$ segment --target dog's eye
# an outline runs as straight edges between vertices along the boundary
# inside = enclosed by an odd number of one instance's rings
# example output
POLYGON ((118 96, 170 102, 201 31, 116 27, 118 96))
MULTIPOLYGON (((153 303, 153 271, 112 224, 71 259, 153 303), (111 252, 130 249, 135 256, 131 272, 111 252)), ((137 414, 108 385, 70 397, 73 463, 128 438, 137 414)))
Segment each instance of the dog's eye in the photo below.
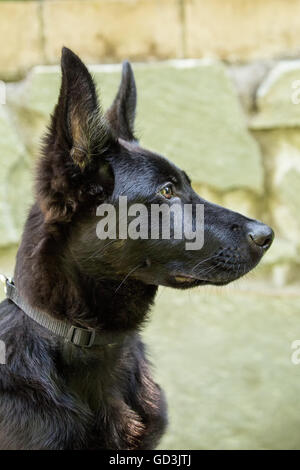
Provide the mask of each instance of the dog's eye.
POLYGON ((160 190, 160 194, 167 199, 171 199, 174 195, 173 189, 172 185, 167 185, 160 190))

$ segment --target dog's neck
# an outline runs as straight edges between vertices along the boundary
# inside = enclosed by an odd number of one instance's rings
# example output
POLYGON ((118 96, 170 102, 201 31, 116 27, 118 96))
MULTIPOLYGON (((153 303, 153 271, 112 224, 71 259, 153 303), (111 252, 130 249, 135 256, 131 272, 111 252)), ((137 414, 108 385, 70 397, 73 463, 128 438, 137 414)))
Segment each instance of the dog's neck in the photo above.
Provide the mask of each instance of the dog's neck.
POLYGON ((156 294, 157 286, 147 285, 139 281, 128 279, 120 287, 120 282, 107 279, 95 280, 81 273, 75 265, 65 263, 60 252, 60 243, 53 237, 47 236, 40 230, 41 222, 41 214, 34 205, 26 223, 21 245, 18 252, 15 273, 15 282, 19 292, 32 307, 43 310, 54 317, 69 321, 73 324, 109 331, 122 332, 129 332, 139 329, 145 319, 156 294))
POLYGON ((82 318, 83 322, 87 321, 89 326, 106 330, 120 332, 132 331, 139 328, 145 319, 154 299, 157 290, 157 286, 149 286, 139 281, 127 279, 125 283, 120 287, 120 281, 108 280, 110 279, 97 281, 88 277, 80 276, 80 294, 81 300, 86 306, 86 318, 82 318))

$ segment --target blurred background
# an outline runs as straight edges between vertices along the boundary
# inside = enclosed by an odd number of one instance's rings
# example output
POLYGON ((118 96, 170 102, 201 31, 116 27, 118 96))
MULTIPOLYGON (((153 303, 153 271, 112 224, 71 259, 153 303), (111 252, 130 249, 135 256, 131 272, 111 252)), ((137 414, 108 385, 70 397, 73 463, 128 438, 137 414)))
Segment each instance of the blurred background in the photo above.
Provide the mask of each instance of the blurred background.
POLYGON ((138 91, 137 131, 142 144, 167 156, 190 174, 196 190, 207 199, 270 224, 277 234, 274 244, 259 267, 244 279, 224 288, 204 288, 183 292, 160 288, 152 317, 145 334, 156 377, 165 389, 169 404, 170 425, 160 447, 172 449, 259 449, 300 448, 300 366, 292 362, 292 342, 300 338, 300 128, 300 0, 53 0, 25 1, 0 1, 0 247, 0 271, 11 275, 23 225, 32 197, 32 170, 39 151, 39 142, 57 99, 60 80, 60 52, 63 45, 73 49, 90 67, 100 91, 104 108, 108 107, 118 87, 122 60, 129 59, 133 62, 138 91))

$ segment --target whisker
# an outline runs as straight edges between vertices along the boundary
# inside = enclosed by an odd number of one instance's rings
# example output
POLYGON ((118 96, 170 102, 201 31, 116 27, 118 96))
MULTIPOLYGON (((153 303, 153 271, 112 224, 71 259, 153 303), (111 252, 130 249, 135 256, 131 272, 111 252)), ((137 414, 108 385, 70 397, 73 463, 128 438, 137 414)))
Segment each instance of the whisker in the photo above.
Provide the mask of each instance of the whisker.
POLYGON ((85 257, 85 262, 88 261, 96 256, 98 257, 100 255, 104 252, 106 248, 114 242, 116 241, 114 238, 112 241, 111 239, 108 243, 107 242, 103 248, 102 246, 102 249, 97 252, 92 253, 91 255, 86 258, 85 257))
POLYGON ((193 271, 199 266, 205 262, 207 262, 219 256, 221 254, 219 253, 218 253, 214 255, 203 260, 202 260, 196 264, 192 270, 193 271))
POLYGON ((218 262, 220 263, 218 263, 215 265, 208 268, 207 269, 200 272, 201 275, 205 274, 206 275, 211 272, 222 264, 223 263, 218 262))
POLYGON ((114 293, 118 293, 117 292, 120 288, 125 282, 130 275, 136 270, 142 266, 144 265, 140 264, 138 265, 128 272, 127 274, 117 288, 114 293))

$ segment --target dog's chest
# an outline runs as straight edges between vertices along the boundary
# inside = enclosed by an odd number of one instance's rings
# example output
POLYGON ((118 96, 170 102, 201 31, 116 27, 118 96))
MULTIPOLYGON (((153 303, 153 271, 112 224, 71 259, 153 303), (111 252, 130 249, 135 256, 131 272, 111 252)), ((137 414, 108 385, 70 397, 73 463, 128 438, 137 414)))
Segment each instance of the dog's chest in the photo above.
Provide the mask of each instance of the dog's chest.
POLYGON ((109 392, 105 392, 99 383, 95 383, 94 389, 91 381, 90 390, 87 390, 84 386, 77 383, 77 398, 85 408, 89 410, 90 418, 85 427, 85 441, 84 448, 97 449, 109 448, 122 449, 138 449, 147 431, 147 427, 143 422, 143 418, 125 402, 124 396, 120 392, 120 388, 112 388, 109 392))
POLYGON ((85 425, 85 447, 94 449, 101 448, 134 449, 138 448, 140 443, 143 439, 146 432, 146 428, 141 415, 128 404, 128 397, 130 394, 129 385, 126 379, 126 374, 121 373, 119 369, 116 370, 112 365, 108 366, 108 361, 96 363, 69 369, 68 373, 65 377, 65 385, 68 395, 75 398, 75 407, 85 409, 90 416, 85 425))

